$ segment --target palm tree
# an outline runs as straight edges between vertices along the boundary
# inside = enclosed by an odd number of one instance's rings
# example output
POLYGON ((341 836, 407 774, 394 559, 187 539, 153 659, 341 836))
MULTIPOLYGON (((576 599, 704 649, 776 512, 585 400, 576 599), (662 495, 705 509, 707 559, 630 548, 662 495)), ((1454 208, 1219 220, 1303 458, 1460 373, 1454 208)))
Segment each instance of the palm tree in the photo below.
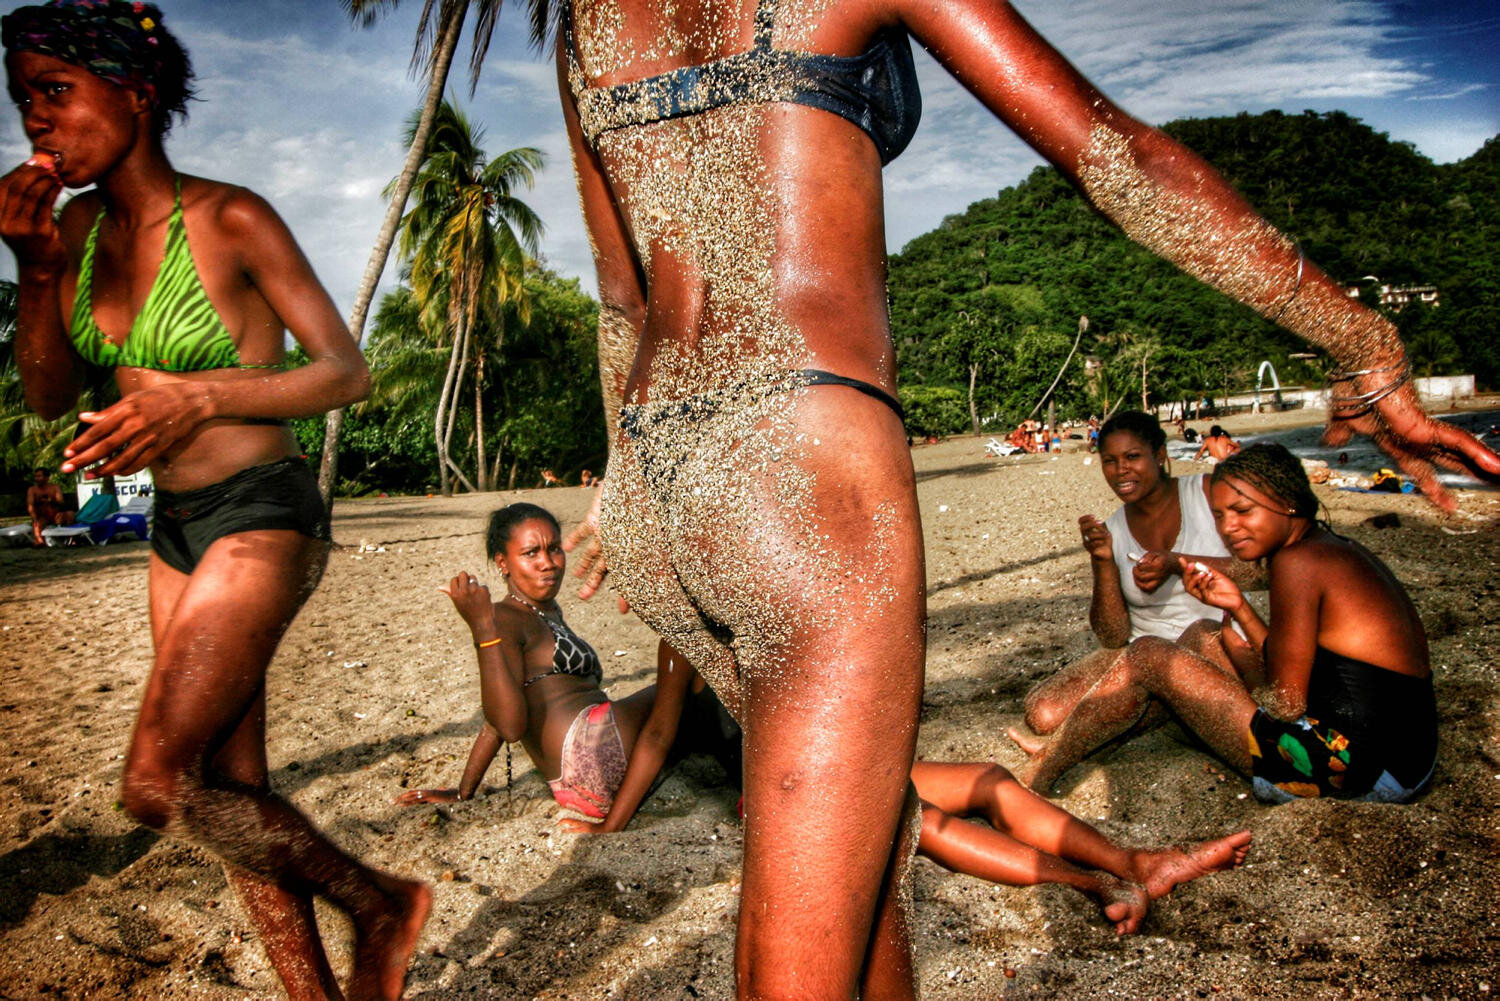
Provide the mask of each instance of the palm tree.
POLYGON ((413 205, 401 223, 400 257, 410 263, 413 294, 430 329, 441 329, 450 347, 449 362, 433 420, 442 492, 450 493, 449 472, 470 490, 487 488, 482 390, 483 364, 488 348, 498 349, 503 337, 502 306, 513 302, 523 323, 530 317, 521 290, 527 254, 536 254, 542 229, 541 220, 513 193, 522 184, 529 188, 543 160, 540 151, 527 147, 510 150, 490 161, 482 147, 483 131, 446 100, 437 113, 425 158, 413 189, 413 205), (477 360, 473 370, 477 466, 474 485, 450 455, 458 400, 471 355, 477 360), (481 334, 492 332, 491 344, 481 334))
MULTIPOLYGON (((410 141, 403 170, 392 193, 384 221, 359 286, 349 320, 349 330, 356 341, 361 341, 377 284, 387 262, 399 223, 422 159, 469 8, 473 7, 479 12, 470 55, 470 87, 473 94, 503 0, 425 0, 413 49, 412 72, 425 65, 429 83, 421 115, 410 141)), ((328 414, 318 482, 325 504, 331 504, 337 464, 338 443, 343 421, 342 409, 328 414)), ((527 0, 530 12, 532 44, 541 48, 554 22, 557 5, 549 0, 527 0)), ((339 0, 347 13, 365 27, 375 22, 386 11, 399 6, 400 0, 339 0)))

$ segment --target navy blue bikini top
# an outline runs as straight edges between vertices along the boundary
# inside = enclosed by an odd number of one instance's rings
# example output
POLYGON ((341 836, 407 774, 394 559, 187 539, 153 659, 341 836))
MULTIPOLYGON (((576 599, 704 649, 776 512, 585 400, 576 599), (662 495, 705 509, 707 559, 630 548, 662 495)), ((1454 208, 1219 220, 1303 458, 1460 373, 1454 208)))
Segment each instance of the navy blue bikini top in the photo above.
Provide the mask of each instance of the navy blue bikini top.
POLYGON ((850 57, 776 49, 771 46, 777 0, 759 0, 752 49, 696 66, 685 66, 651 78, 605 87, 587 87, 577 57, 570 13, 563 16, 569 81, 585 137, 592 146, 605 131, 693 115, 734 104, 778 102, 795 103, 831 112, 853 123, 871 136, 884 166, 907 148, 920 119, 921 101, 909 38, 901 27, 882 30, 863 54, 850 57))

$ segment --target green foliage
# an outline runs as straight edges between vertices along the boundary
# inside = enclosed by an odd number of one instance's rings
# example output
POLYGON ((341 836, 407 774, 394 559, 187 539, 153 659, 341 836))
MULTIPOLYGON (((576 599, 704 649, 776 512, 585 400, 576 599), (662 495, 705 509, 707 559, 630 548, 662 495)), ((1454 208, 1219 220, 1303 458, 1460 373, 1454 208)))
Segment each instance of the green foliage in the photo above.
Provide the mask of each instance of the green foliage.
MULTIPOLYGON (((531 264, 523 275, 524 296, 530 303, 528 323, 511 313, 505 320, 506 335, 498 355, 493 355, 483 381, 487 460, 498 475, 495 487, 535 485, 544 467, 575 481, 582 467, 602 472, 605 454, 605 432, 594 339, 598 305, 581 290, 576 279, 563 279, 541 265, 531 264)), ((373 388, 369 400, 348 412, 338 473, 340 493, 359 494, 375 491, 419 493, 436 491, 437 452, 431 431, 449 351, 428 338, 420 322, 420 308, 408 287, 386 295, 374 319, 366 356, 371 368, 373 388)), ((457 410, 454 440, 454 460, 471 468, 477 456, 472 403, 457 410)), ((303 448, 315 449, 322 440, 322 419, 295 422, 303 448)))
POLYGON ((940 386, 926 386, 918 384, 899 387, 899 398, 906 415, 905 426, 909 434, 920 436, 964 433, 970 429, 965 392, 956 389, 940 386))
MULTIPOLYGON (((1052 168, 1038 168, 1027 180, 944 220, 938 228, 913 240, 889 262, 892 329, 902 385, 949 386, 967 395, 969 366, 979 359, 979 413, 1008 421, 1024 417, 1055 376, 1081 314, 1092 320, 1079 353, 1092 359, 1088 373, 1076 358, 1055 393, 1059 417, 1105 412, 1122 398, 1138 407, 1144 360, 1151 405, 1252 387, 1260 360, 1270 359, 1284 384, 1319 383, 1322 369, 1288 357, 1306 348, 1302 342, 1127 240, 1052 168), (996 302, 1014 288, 1035 293, 1018 323, 1012 303, 996 302), (994 324, 975 322, 976 303, 991 303, 994 324)), ((1267 114, 1173 122, 1163 128, 1211 161, 1264 214, 1338 280, 1352 284, 1369 274, 1391 284, 1434 284, 1440 289, 1441 306, 1392 314, 1407 337, 1420 375, 1473 371, 1484 386, 1500 380, 1500 256, 1500 138, 1459 164, 1439 166, 1343 113, 1267 114)))

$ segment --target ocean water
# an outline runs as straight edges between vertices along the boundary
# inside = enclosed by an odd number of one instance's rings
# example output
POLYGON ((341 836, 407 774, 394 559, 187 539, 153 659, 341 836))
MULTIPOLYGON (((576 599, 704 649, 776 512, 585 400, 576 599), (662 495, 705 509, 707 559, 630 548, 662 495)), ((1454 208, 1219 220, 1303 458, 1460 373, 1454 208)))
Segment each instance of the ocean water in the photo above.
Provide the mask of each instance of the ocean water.
MULTIPOLYGON (((1393 460, 1383 452, 1367 436, 1357 436, 1342 448, 1330 448, 1320 443, 1324 427, 1319 425, 1236 438, 1242 445, 1260 441, 1279 442, 1299 457, 1324 460, 1335 473, 1349 473, 1369 477, 1383 468, 1397 469, 1393 460), (1347 461, 1340 465, 1338 458, 1341 452, 1347 454, 1347 461)), ((1473 411, 1434 415, 1469 432, 1493 449, 1500 449, 1500 411, 1473 411)), ((1445 470, 1440 473, 1440 481, 1453 486, 1471 487, 1482 486, 1479 482, 1465 475, 1445 470)), ((1177 440, 1168 440, 1169 455, 1174 458, 1191 458, 1199 446, 1177 440)))

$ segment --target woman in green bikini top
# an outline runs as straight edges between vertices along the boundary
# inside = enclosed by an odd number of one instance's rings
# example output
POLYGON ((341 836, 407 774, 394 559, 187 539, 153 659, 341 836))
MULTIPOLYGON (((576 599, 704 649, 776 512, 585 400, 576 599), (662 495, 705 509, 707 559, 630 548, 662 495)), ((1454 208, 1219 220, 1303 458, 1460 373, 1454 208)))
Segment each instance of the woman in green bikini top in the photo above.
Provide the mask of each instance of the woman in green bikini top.
POLYGON ((165 250, 156 278, 123 343, 112 342, 94 320, 92 290, 97 241, 106 211, 100 211, 87 238, 77 280, 70 333, 74 346, 84 361, 102 367, 134 367, 173 372, 189 372, 233 368, 277 368, 276 364, 243 364, 236 343, 204 290, 187 239, 181 195, 181 177, 174 178, 174 205, 167 223, 165 250))
POLYGON ((29 405, 49 421, 76 407, 83 363, 112 368, 121 399, 103 410, 77 415, 86 428, 69 449, 63 469, 122 475, 149 465, 157 485, 149 582, 154 661, 120 783, 123 806, 136 820, 220 855, 245 910, 291 998, 396 998, 431 897, 423 886, 374 871, 339 850, 267 786, 264 695, 267 667, 286 628, 321 576, 330 539, 326 508, 285 420, 348 405, 367 393, 368 371, 340 316, 286 227, 266 202, 241 187, 176 173, 165 154, 163 136, 190 96, 191 68, 154 4, 112 0, 58 0, 14 9, 0 21, 9 87, 34 156, 0 180, 0 235, 16 255, 20 294, 15 352, 29 405), (357 945, 348 982, 338 985, 324 953, 311 906, 314 894, 324 896, 350 915, 357 945), (279 370, 289 330, 311 361, 295 370, 279 370), (62 188, 96 187, 67 203, 54 221, 53 206, 62 188))

